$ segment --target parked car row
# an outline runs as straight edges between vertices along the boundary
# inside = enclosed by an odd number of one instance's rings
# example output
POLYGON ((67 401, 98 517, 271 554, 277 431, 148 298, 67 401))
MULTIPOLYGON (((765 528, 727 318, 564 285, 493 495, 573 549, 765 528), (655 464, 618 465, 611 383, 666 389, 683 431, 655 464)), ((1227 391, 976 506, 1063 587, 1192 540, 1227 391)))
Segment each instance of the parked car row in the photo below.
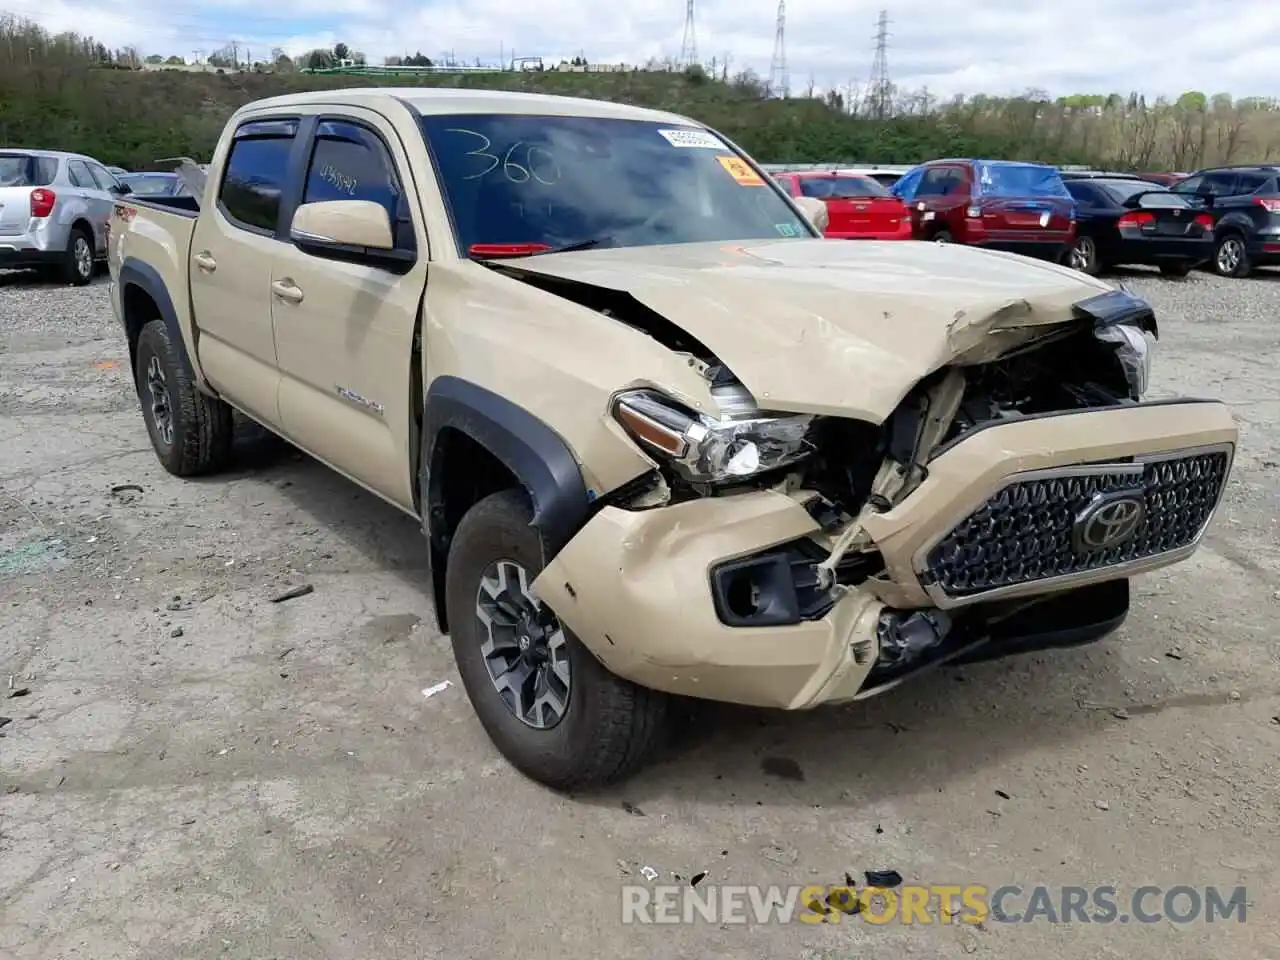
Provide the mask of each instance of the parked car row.
POLYGON ((1244 277, 1256 265, 1280 264, 1280 166, 1254 164, 1186 172, 1129 173, 1058 168, 1044 164, 963 158, 927 161, 901 174, 866 168, 775 173, 774 178, 791 196, 821 198, 828 211, 827 237, 840 239, 917 240, 963 244, 1010 251, 1065 263, 1092 275, 1117 266, 1150 265, 1170 276, 1184 276, 1200 264, 1225 277, 1244 277))
POLYGON ((39 150, 0 150, 0 267, 38 267, 57 273, 70 284, 85 285, 92 280, 96 263, 105 259, 108 222, 117 197, 129 191, 105 166, 90 157, 73 153, 39 150))
POLYGON ((68 152, 28 149, 0 149, 0 268, 38 268, 58 274, 64 281, 81 286, 92 281, 96 265, 105 259, 109 221, 115 201, 122 196, 178 197, 191 195, 176 172, 130 172, 120 167, 104 165, 92 157, 68 152))

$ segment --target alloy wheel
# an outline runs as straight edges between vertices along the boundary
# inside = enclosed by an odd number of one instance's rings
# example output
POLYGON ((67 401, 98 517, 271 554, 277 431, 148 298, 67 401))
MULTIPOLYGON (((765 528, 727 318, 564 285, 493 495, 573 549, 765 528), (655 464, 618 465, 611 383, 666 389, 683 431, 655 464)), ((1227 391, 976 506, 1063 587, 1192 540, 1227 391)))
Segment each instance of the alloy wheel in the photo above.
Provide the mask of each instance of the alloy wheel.
POLYGON ((531 591, 529 573, 519 564, 510 560, 500 560, 489 565, 481 579, 476 598, 476 615, 485 632, 481 654, 491 681, 506 706, 521 722, 535 729, 552 729, 563 719, 568 709, 571 678, 569 653, 563 629, 554 615, 541 606, 531 591))
POLYGON ((148 363, 146 380, 151 399, 151 419, 160 438, 165 446, 172 445, 174 434, 173 413, 166 379, 159 357, 153 355, 148 363))
POLYGON ((1069 263, 1072 268, 1082 272, 1086 272, 1094 261, 1095 249, 1092 239, 1088 237, 1079 237, 1071 249, 1069 263))
POLYGON ((1219 272, 1223 274, 1229 274, 1238 269, 1244 254, 1243 244, 1238 238, 1228 237, 1220 244, 1217 256, 1217 267, 1219 272))
POLYGON ((93 257, 92 250, 88 241, 84 236, 78 235, 74 242, 73 253, 76 269, 80 276, 87 278, 91 277, 93 269, 93 257))

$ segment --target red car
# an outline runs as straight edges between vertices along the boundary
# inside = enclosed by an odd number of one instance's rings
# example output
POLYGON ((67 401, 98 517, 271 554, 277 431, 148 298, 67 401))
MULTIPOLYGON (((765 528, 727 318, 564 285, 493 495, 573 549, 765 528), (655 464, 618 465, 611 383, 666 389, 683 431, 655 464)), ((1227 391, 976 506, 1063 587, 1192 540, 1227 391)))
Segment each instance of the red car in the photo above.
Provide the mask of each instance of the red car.
POLYGON ((912 238, 911 218, 905 204, 870 177, 830 172, 777 173, 774 178, 794 197, 806 196, 823 200, 827 208, 829 221, 825 236, 835 239, 907 240, 912 238))
POLYGON ((916 239, 958 243, 1008 251, 1060 262, 1074 244, 1076 229, 1075 202, 1055 167, 1023 162, 958 159, 931 161, 906 172, 891 190, 909 205, 916 239))

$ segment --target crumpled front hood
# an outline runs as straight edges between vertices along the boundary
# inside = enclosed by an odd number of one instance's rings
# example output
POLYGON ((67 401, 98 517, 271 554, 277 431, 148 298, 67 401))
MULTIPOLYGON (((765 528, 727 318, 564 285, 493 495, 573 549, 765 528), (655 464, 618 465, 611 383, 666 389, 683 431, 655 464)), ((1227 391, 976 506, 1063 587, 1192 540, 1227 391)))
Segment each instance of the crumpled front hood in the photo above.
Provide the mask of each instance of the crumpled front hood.
POLYGON ((503 262, 501 270, 542 275, 626 292, 706 345, 750 389, 762 409, 844 415, 880 423, 922 377, 948 364, 984 362, 1072 318, 1071 305, 1112 288, 1068 268, 1012 255, 934 243, 815 240, 709 243, 607 249, 544 255, 503 262))

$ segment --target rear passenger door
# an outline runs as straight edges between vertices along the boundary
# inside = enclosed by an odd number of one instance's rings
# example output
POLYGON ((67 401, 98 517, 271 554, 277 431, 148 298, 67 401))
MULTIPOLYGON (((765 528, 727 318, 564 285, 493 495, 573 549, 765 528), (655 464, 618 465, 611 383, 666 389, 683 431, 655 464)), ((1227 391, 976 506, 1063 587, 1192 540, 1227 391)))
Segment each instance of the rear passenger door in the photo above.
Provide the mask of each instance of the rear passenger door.
POLYGON ((333 200, 370 200, 384 207, 392 223, 396 249, 405 256, 402 267, 350 257, 335 258, 287 246, 273 259, 272 308, 280 370, 280 412, 287 436, 310 452, 404 509, 413 510, 413 479, 404 467, 410 460, 414 411, 411 392, 414 332, 426 281, 428 245, 422 216, 411 188, 408 157, 394 127, 376 112, 348 107, 340 113, 316 116, 314 135, 300 170, 305 171, 299 204, 333 200))
POLYGON ((106 229, 114 204, 115 197, 94 179, 88 162, 78 158, 68 159, 68 176, 77 193, 84 200, 84 209, 93 231, 95 246, 95 254, 99 256, 105 254, 106 229))
POLYGON ((276 258, 286 251, 287 222, 284 199, 291 163, 303 146, 297 117, 247 119, 234 131, 227 158, 223 164, 213 209, 201 209, 190 247, 189 273, 194 317, 201 334, 200 355, 203 370, 209 381, 259 421, 278 427, 280 422, 278 399, 279 374, 271 313, 271 277, 276 258))

